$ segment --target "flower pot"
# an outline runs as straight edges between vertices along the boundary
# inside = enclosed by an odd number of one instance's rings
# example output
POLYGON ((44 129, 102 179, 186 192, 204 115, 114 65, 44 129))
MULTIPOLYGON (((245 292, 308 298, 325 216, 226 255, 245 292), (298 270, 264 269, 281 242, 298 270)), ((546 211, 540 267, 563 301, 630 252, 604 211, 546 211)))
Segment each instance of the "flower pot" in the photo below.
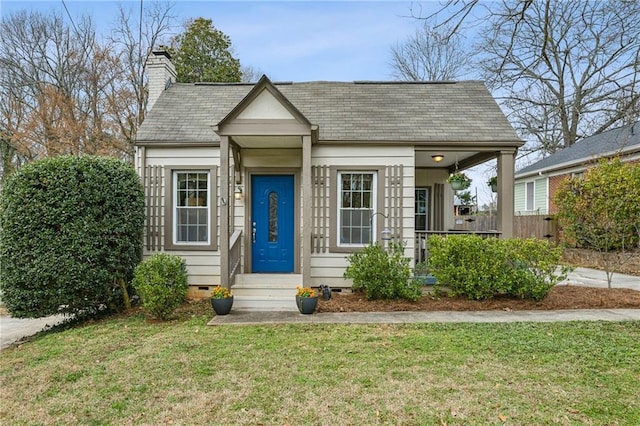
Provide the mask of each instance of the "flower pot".
POLYGON ((312 297, 301 297, 296 295, 296 303, 299 310, 301 314, 312 314, 315 310, 317 306, 318 300, 318 296, 312 297))
POLYGON ((461 181, 451 181, 450 184, 453 190, 460 190, 465 189, 465 183, 461 181))
POLYGON ((233 303, 233 295, 232 297, 215 299, 215 298, 209 299, 211 300, 211 304, 214 310, 217 315, 227 315, 230 311, 232 307, 233 303))

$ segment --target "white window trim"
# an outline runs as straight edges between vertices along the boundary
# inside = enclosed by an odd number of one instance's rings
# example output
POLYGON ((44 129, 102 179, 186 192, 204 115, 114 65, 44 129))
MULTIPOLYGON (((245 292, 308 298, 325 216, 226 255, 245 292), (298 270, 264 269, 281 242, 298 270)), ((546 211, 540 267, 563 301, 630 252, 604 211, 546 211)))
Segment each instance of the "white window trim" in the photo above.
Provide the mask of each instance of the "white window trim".
MULTIPOLYGON (((369 244, 356 243, 342 243, 340 238, 342 225, 341 222, 342 214, 341 216, 342 188, 342 175, 345 174, 362 174, 360 175, 371 174, 373 177, 371 190, 372 196, 371 205, 374 207, 371 209, 371 230, 372 242, 376 242, 377 230, 376 216, 374 216, 377 212, 377 204, 378 172, 375 170, 341 170, 337 172, 337 190, 338 198, 336 216, 337 220, 336 233, 336 240, 339 247, 352 248, 362 248, 367 246, 369 244)), ((366 210, 364 209, 356 209, 359 210, 366 210)))
POLYGON ((217 220, 217 205, 218 201, 217 190, 217 184, 218 180, 217 171, 217 166, 165 166, 164 178, 165 179, 164 190, 164 251, 218 251, 217 220), (176 192, 177 184, 176 173, 195 173, 197 172, 208 174, 208 242, 176 242, 176 192))
MULTIPOLYGON (((172 170, 173 197, 172 198, 172 222, 173 246, 210 246, 212 237, 211 210, 211 204, 213 200, 210 199, 212 181, 211 176, 211 172, 208 170, 172 170), (194 174, 198 173, 207 175, 207 203, 206 207, 207 213, 207 237, 206 241, 178 241, 178 211, 183 208, 177 205, 178 197, 178 188, 177 186, 179 174, 190 174, 194 174)), ((188 205, 184 207, 188 209, 188 205)))

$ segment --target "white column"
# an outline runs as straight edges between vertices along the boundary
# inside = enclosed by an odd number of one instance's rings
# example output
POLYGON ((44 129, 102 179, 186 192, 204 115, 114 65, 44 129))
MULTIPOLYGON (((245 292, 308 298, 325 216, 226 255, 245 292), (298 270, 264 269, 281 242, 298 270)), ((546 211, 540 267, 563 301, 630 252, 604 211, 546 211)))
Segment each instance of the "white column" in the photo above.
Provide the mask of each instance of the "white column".
POLYGON ((311 218, 312 212, 312 193, 311 170, 312 163, 311 159, 312 155, 312 150, 311 135, 302 136, 303 147, 302 152, 302 191, 303 195, 302 224, 302 265, 303 286, 311 286, 311 252, 312 230, 312 222, 311 218))
POLYGON ((220 247, 220 275, 221 286, 229 288, 229 204, 229 184, 230 180, 229 173, 229 140, 228 136, 220 136, 220 247))

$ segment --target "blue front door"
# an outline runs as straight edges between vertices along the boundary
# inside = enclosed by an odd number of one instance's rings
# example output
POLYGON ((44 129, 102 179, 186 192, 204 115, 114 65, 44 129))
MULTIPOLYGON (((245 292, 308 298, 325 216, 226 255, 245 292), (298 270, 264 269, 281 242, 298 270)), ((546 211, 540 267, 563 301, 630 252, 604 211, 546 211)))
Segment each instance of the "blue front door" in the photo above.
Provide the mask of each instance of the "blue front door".
POLYGON ((276 273, 288 273, 294 271, 294 179, 294 175, 252 175, 251 180, 252 201, 251 206, 252 244, 252 272, 257 273, 267 272, 276 273))

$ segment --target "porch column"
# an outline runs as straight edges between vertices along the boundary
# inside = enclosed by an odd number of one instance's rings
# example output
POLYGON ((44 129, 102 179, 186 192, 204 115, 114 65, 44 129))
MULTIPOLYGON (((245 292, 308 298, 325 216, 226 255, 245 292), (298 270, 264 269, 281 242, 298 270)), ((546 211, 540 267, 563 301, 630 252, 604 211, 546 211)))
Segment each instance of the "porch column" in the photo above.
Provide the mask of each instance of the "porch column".
POLYGON ((230 180, 229 175, 229 136, 220 136, 220 237, 220 283, 222 287, 229 288, 229 184, 230 180))
POLYGON ((497 158, 497 164, 498 186, 497 225, 498 231, 502 231, 502 238, 512 238, 513 234, 514 220, 514 185, 515 163, 515 151, 499 151, 497 158))
POLYGON ((303 286, 311 286, 311 255, 312 225, 311 214, 312 196, 311 165, 312 150, 311 135, 302 136, 302 191, 303 193, 302 198, 303 202, 302 215, 302 270, 303 286))

